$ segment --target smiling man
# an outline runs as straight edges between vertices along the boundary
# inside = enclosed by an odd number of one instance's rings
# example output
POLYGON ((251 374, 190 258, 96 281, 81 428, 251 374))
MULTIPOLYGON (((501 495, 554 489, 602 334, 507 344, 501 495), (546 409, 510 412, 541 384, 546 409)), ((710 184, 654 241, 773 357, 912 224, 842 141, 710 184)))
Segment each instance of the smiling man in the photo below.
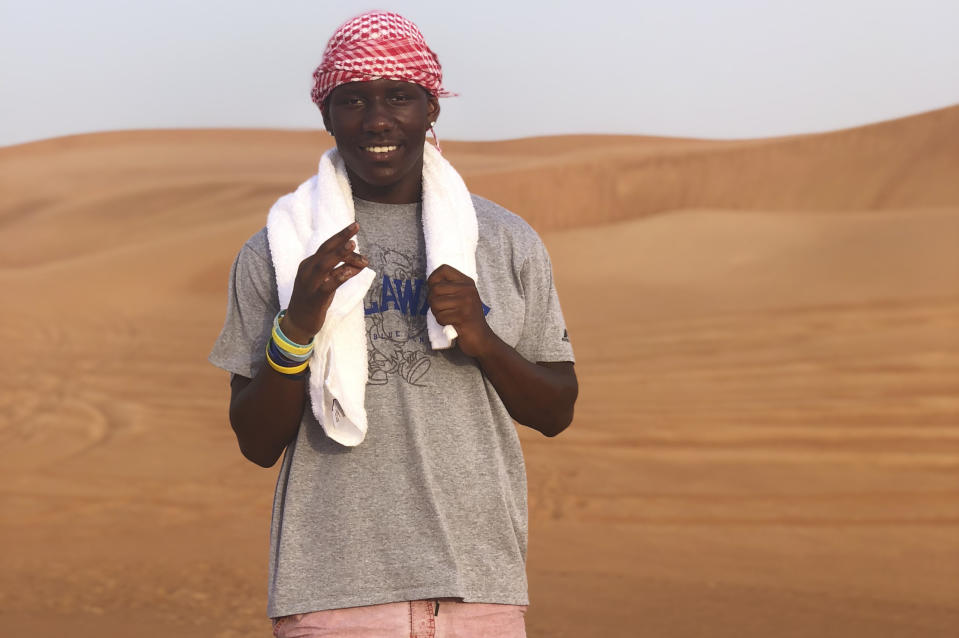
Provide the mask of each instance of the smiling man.
POLYGON ((230 420, 243 455, 260 466, 271 467, 283 455, 273 506, 268 610, 276 636, 451 637, 525 637, 527 520, 525 467, 513 420, 553 437, 571 423, 577 388, 572 356, 546 251, 536 233, 516 215, 468 191, 453 167, 424 139, 440 115, 438 97, 446 97, 439 62, 414 24, 394 13, 370 12, 345 23, 333 36, 314 75, 313 99, 337 145, 321 158, 318 174, 273 205, 265 228, 246 241, 232 268, 226 322, 209 360, 231 373, 230 420))

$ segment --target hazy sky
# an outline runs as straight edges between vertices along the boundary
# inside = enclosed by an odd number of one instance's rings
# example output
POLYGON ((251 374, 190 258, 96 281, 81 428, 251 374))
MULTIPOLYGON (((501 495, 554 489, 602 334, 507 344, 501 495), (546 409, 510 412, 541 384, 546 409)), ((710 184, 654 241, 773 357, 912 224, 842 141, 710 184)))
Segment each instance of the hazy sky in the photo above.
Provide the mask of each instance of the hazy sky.
POLYGON ((959 3, 955 0, 885 2, 881 0, 699 0, 532 2, 517 0, 370 3, 291 0, 0 0, 0 146, 72 133, 131 128, 212 127, 321 128, 322 122, 309 97, 311 75, 333 30, 346 19, 372 7, 396 10, 417 22, 443 63, 446 87, 461 96, 445 100, 437 129, 441 139, 495 139, 559 133, 619 133, 718 138, 757 137, 835 129, 896 117, 959 103, 959 3))

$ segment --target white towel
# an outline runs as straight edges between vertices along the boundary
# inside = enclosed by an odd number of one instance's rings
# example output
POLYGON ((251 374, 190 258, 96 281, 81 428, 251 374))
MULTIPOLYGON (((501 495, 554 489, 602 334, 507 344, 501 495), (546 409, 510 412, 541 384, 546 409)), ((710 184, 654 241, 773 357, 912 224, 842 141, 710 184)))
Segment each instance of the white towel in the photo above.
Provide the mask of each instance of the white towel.
MULTIPOLYGON (((369 268, 365 269, 340 286, 336 291, 310 361, 310 396, 313 413, 329 437, 342 445, 355 446, 364 440, 367 430, 365 391, 367 376, 367 336, 362 302, 377 273, 369 268)), ((276 276, 280 308, 289 306, 294 281, 300 262, 314 253, 323 242, 355 220, 352 193, 343 160, 334 147, 322 156, 317 174, 299 186, 296 191, 280 198, 269 211, 267 233, 276 276)), ((476 215, 468 189, 458 173, 432 145, 424 142, 423 195, 423 220, 428 276, 440 265, 447 264, 476 280, 475 254, 478 235, 476 215)), ((427 315, 428 334, 433 349, 450 348, 457 335, 453 326, 440 326, 431 311, 427 315)), ((363 254, 356 238, 358 253, 363 254)))

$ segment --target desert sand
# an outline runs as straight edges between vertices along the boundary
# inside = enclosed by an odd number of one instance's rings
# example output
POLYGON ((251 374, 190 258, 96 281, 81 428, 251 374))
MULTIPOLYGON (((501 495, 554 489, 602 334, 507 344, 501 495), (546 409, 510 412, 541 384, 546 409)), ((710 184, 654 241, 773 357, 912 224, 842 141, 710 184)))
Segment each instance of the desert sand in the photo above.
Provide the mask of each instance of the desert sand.
MULTIPOLYGON (((473 190, 525 216, 549 246, 575 352, 581 391, 574 424, 553 440, 521 427, 530 485, 530 637, 953 637, 959 635, 959 106, 890 122, 825 134, 743 141, 584 136, 443 145, 473 190)), ((241 243, 263 225, 270 203, 309 176, 330 139, 324 132, 178 130, 101 133, 0 148, 0 335, 5 346, 0 362, 0 634, 7 636, 241 637, 271 635, 265 617, 268 528, 276 468, 260 469, 241 457, 227 420, 228 376, 205 361, 223 320, 228 269, 241 243)))

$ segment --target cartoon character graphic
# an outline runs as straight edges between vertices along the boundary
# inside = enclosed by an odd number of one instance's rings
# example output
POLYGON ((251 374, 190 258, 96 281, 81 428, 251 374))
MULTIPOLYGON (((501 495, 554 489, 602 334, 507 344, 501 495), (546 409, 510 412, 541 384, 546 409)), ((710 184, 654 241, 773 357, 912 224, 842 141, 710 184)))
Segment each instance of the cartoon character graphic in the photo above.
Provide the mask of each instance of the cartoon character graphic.
POLYGON ((368 384, 384 385, 397 378, 416 386, 425 386, 431 363, 425 318, 428 307, 426 282, 422 275, 426 266, 414 262, 413 258, 395 250, 372 244, 367 249, 371 264, 375 264, 379 279, 375 280, 368 293, 365 305, 368 336, 368 384))

